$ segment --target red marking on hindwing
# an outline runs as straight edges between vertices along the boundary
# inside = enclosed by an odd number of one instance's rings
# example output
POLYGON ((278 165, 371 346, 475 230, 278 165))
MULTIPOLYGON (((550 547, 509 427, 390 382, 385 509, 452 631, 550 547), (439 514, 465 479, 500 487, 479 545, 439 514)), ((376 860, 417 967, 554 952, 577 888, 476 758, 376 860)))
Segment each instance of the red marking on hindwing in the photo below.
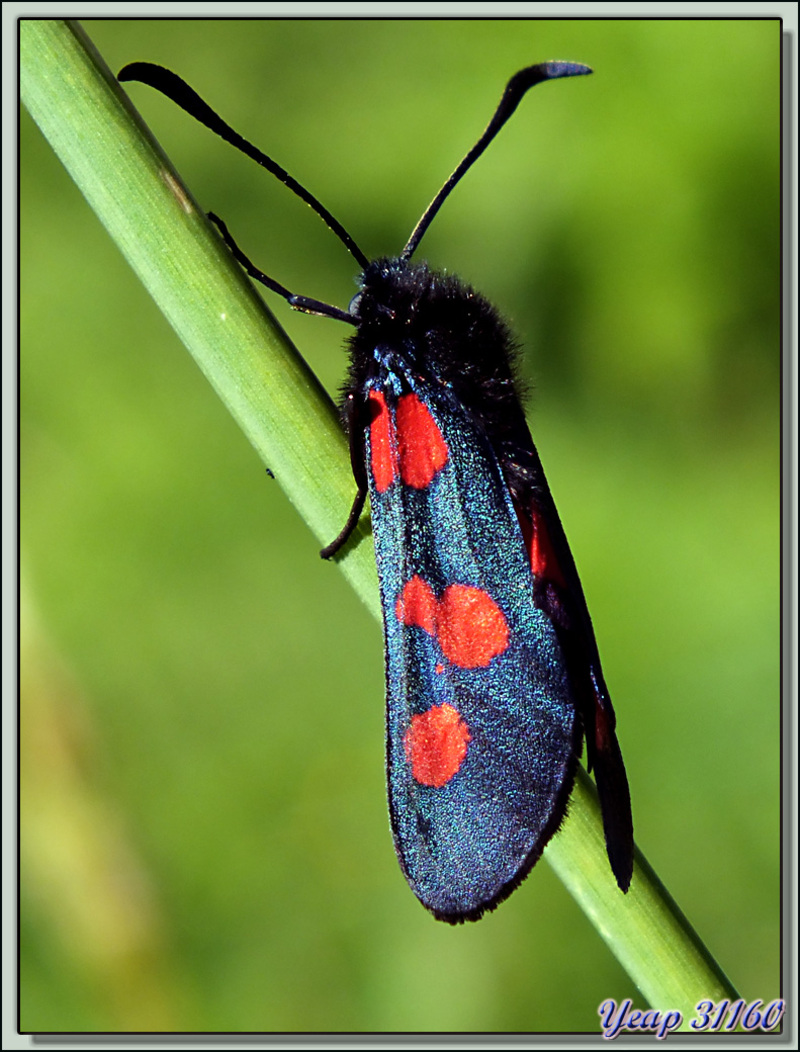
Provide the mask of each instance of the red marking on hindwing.
POLYGON ((468 726, 455 708, 446 703, 432 708, 423 713, 414 715, 404 737, 404 750, 414 778, 418 783, 438 788, 447 784, 461 768, 467 752, 467 746, 471 738, 468 726))
POLYGON ((416 574, 404 586, 395 606, 396 617, 406 625, 420 627, 437 638, 445 657, 453 664, 463 668, 486 667, 493 658, 503 653, 508 646, 509 628, 504 614, 487 592, 476 587, 459 584, 449 586, 438 601, 429 584, 416 574))
POLYGON ((531 510, 531 519, 529 523, 524 516, 520 514, 519 518, 534 578, 549 581, 565 589, 566 585, 560 565, 551 541, 545 518, 534 506, 531 510))
POLYGON ((370 424, 370 466, 376 489, 380 494, 387 490, 398 474, 398 454, 396 436, 384 394, 378 390, 373 389, 368 393, 373 415, 370 424))
POLYGON ((396 416, 401 478, 406 485, 416 489, 423 489, 429 486, 435 476, 447 462, 449 455, 448 447, 436 423, 427 407, 414 393, 402 395, 397 404, 396 416))

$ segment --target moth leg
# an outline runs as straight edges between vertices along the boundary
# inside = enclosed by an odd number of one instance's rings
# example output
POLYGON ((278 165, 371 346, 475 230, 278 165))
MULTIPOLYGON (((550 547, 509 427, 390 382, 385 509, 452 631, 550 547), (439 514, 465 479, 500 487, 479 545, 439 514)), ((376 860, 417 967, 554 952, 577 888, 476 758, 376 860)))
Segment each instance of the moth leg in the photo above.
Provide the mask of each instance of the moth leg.
POLYGON ((366 500, 367 490, 359 488, 357 492, 346 523, 339 535, 328 545, 320 551, 320 556, 324 559, 328 559, 337 554, 347 541, 357 525, 366 500))
POLYGON ((320 554, 323 559, 329 559, 339 552, 354 531, 364 507, 368 490, 368 483, 365 465, 364 433, 358 419, 364 408, 357 405, 355 396, 351 393, 347 397, 344 409, 345 422, 349 438, 351 466, 357 486, 357 492, 345 525, 337 537, 328 545, 321 550, 320 554))

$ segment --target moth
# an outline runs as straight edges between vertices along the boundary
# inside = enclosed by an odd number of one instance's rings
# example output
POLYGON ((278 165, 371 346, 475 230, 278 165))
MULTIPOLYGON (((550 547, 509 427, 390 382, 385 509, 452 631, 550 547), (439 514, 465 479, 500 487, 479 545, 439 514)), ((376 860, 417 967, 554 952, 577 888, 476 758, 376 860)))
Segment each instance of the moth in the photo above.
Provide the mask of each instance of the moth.
POLYGON ((588 66, 570 62, 547 62, 525 68, 511 78, 488 125, 423 214, 399 256, 369 260, 340 223, 283 168, 233 130, 179 76, 147 62, 125 66, 118 79, 148 83, 267 169, 311 206, 343 242, 361 269, 358 292, 347 310, 293 293, 253 265, 218 216, 208 213, 245 272, 301 311, 323 315, 351 325, 349 373, 341 403, 357 494, 343 530, 320 554, 331 559, 349 542, 369 496, 385 633, 387 781, 391 822, 399 863, 414 893, 437 918, 452 923, 478 919, 507 897, 523 881, 564 818, 584 737, 600 798, 609 864, 620 890, 628 891, 633 869, 633 831, 628 783, 615 728, 615 720, 581 583, 518 397, 513 339, 497 311, 474 289, 413 259, 424 234, 448 195, 505 124, 529 89, 543 81, 590 74, 588 66))

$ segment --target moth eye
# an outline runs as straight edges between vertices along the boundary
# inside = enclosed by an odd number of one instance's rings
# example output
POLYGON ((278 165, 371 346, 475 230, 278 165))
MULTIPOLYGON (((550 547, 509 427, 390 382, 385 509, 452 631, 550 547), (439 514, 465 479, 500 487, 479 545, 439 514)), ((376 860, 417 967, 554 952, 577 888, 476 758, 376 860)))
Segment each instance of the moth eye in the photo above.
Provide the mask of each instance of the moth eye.
POLYGON ((359 317, 359 309, 363 294, 363 290, 359 290, 353 297, 350 302, 348 309, 349 314, 355 317, 359 317))

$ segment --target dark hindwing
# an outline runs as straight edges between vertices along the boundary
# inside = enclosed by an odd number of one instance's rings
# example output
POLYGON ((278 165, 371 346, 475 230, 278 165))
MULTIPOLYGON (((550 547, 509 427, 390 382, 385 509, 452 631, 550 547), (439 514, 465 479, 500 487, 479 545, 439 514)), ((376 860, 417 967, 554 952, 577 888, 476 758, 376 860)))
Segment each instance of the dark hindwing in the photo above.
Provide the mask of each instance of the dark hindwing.
POLYGON ((515 441, 509 445, 509 451, 502 459, 504 471, 524 536, 534 581, 534 601, 555 627, 568 668, 572 691, 586 738, 589 769, 594 771, 602 813, 608 857, 619 887, 626 892, 629 886, 633 867, 633 831, 629 787, 615 728, 615 716, 603 675, 592 624, 575 564, 537 453, 526 424, 520 414, 515 441))

